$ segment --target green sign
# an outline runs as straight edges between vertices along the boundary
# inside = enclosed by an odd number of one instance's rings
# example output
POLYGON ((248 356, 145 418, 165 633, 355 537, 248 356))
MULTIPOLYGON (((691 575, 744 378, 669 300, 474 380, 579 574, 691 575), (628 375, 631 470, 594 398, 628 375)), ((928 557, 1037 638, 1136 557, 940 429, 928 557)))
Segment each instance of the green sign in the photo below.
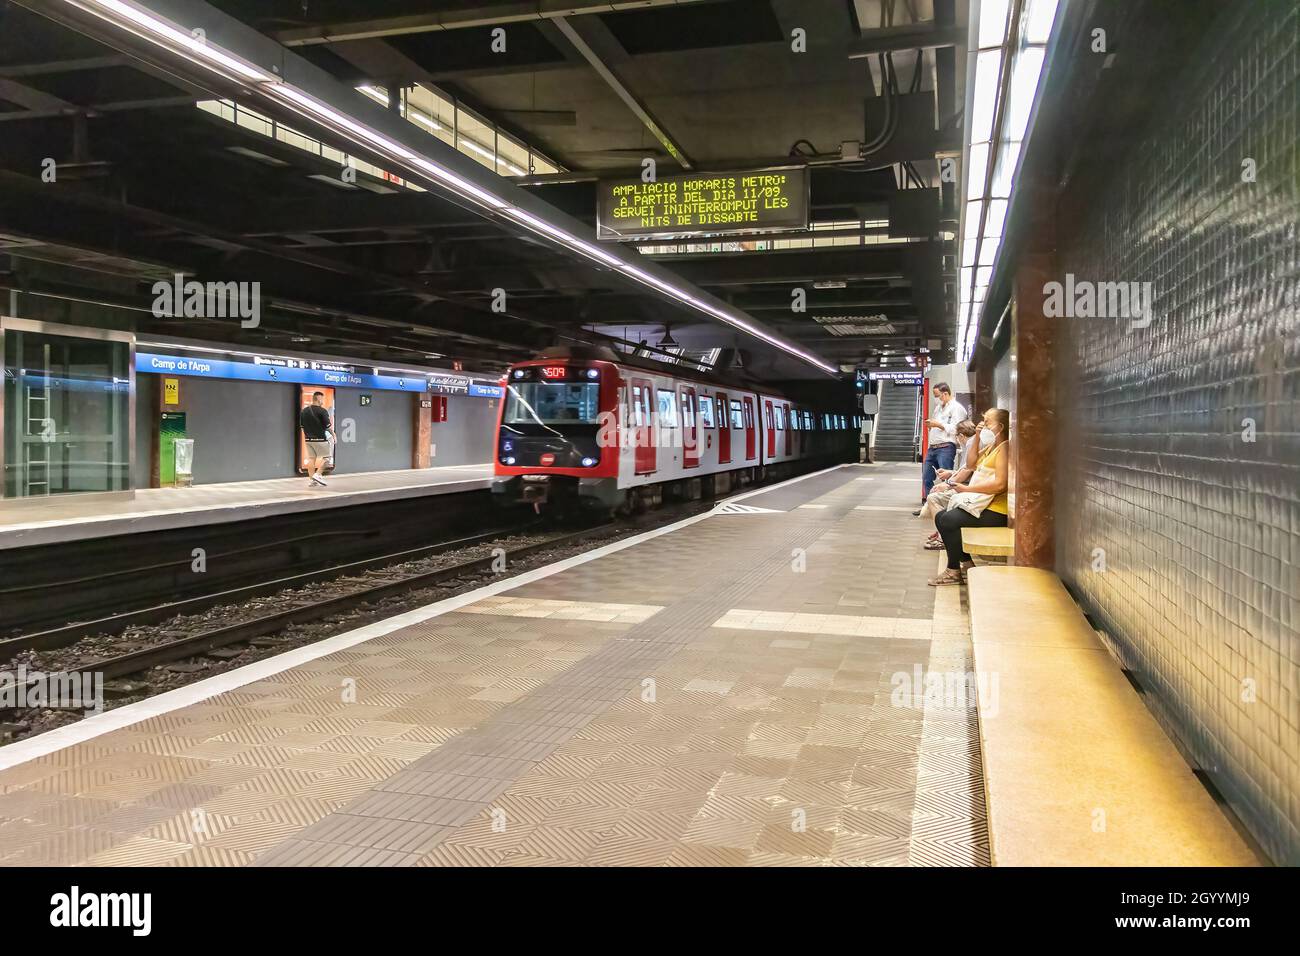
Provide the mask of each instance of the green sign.
POLYGON ((809 180, 806 166, 723 173, 709 172, 660 178, 650 183, 634 179, 598 182, 598 237, 605 240, 772 230, 806 230, 809 224, 809 180))
POLYGON ((175 440, 186 438, 186 412, 162 412, 159 433, 159 483, 164 487, 174 485, 176 480, 175 463, 175 440))

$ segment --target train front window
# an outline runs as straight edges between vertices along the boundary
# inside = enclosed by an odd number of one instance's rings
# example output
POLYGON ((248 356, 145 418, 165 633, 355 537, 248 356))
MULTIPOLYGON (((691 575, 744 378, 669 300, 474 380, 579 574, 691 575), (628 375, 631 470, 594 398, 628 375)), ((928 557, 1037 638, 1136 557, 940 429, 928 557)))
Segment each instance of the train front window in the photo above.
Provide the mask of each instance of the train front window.
POLYGON ((599 412, 599 382, 562 383, 558 382, 518 382, 510 384, 503 416, 503 423, 514 425, 537 424, 546 425, 597 424, 599 412))

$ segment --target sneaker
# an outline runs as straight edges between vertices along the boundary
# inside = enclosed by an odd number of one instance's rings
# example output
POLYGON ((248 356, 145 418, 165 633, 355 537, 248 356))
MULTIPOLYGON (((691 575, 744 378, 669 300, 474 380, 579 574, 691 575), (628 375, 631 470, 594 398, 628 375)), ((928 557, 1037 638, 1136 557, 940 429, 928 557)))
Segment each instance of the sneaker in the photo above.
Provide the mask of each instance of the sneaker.
POLYGON ((916 517, 920 517, 922 509, 918 508, 912 512, 912 515, 916 517))
POLYGON ((318 475, 313 475, 312 480, 313 482, 322 486, 326 486, 326 482, 318 475))

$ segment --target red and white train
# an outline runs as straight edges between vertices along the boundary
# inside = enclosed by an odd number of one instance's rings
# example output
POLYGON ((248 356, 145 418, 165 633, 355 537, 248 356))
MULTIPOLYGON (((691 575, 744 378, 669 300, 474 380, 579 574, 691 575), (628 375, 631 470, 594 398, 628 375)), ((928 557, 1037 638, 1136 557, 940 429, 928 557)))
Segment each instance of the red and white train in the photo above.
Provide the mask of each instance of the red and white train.
POLYGON ((552 349, 536 359, 512 365, 503 380, 506 390, 498 421, 493 490, 505 502, 564 505, 582 503, 617 511, 637 511, 660 500, 665 491, 684 497, 719 494, 762 477, 782 476, 821 462, 856 460, 857 436, 853 415, 814 405, 734 379, 615 354, 609 349, 552 349))

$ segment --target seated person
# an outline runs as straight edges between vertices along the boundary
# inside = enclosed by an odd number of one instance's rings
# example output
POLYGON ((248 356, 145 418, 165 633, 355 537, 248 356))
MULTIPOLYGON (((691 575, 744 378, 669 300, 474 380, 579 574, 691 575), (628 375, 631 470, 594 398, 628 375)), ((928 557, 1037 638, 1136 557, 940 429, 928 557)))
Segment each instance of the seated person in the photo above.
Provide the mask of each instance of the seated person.
POLYGON ((962 547, 962 529, 969 527, 1006 527, 1008 523, 1007 506, 1008 462, 1009 412, 1004 409, 990 409, 984 414, 981 439, 989 439, 989 447, 979 456, 974 474, 969 482, 952 484, 955 493, 971 492, 990 497, 977 516, 950 501, 950 506, 936 516, 935 523, 947 555, 947 568, 943 573, 927 582, 932 586, 939 586, 965 583, 964 571, 974 565, 971 557, 962 547))
MULTIPOLYGON (((946 508, 953 493, 951 484, 968 481, 973 474, 979 451, 979 430, 973 421, 967 420, 958 424, 956 428, 959 449, 957 459, 952 470, 936 469, 938 481, 932 488, 920 513, 921 518, 931 519, 946 508)), ((925 547, 930 550, 939 550, 943 546, 936 530, 926 541, 925 547)))

